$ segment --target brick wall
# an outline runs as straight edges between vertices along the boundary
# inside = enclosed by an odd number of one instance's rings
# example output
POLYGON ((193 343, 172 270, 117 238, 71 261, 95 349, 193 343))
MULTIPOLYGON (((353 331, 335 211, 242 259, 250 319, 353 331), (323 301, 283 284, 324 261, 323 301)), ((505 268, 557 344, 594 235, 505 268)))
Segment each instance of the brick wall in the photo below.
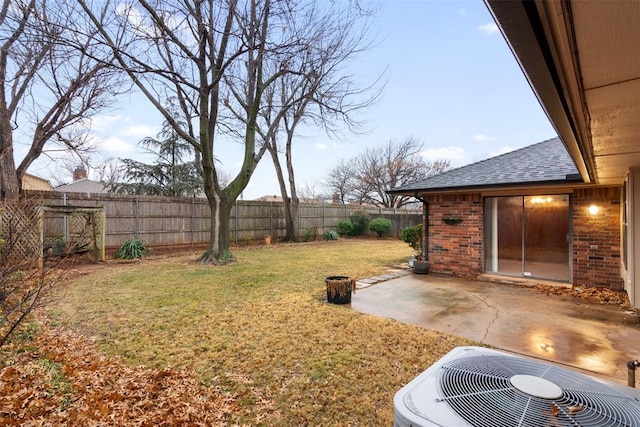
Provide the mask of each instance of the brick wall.
POLYGON ((620 258, 621 254, 620 241, 620 189, 616 187, 599 187, 601 188, 578 189, 574 191, 573 200, 573 282, 574 286, 600 286, 615 289, 622 289, 623 285, 620 269, 620 258), (599 212, 595 215, 589 214, 588 207, 596 204, 599 208, 599 212))
MULTIPOLYGON (((572 197, 573 245, 573 285, 578 286, 598 286, 621 290, 623 286, 620 270, 620 189, 616 187, 601 187, 575 190, 572 197), (589 215, 588 207, 596 204, 599 208, 598 215, 589 215)), ((483 211, 482 198, 479 193, 450 195, 430 195, 426 200, 429 204, 428 255, 431 273, 465 277, 475 277, 483 272, 483 211), (441 218, 455 216, 462 218, 462 223, 455 225, 447 225, 441 218)))
POLYGON ((475 277, 482 273, 483 212, 482 197, 478 192, 473 194, 443 195, 432 195, 427 198, 429 204, 428 255, 431 273, 444 274, 465 277, 475 277), (441 219, 451 216, 462 218, 462 223, 455 225, 448 225, 441 219))

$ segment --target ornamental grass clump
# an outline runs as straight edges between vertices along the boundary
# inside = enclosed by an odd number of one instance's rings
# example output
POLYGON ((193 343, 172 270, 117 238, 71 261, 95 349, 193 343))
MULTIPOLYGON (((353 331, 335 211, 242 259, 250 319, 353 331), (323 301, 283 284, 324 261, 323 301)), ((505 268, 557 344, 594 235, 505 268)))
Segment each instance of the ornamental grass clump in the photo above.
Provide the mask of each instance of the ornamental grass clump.
POLYGON ((338 240, 339 236, 337 232, 333 230, 328 230, 323 233, 323 240, 338 240))
POLYGON ((143 258, 147 256, 149 251, 148 245, 143 241, 139 239, 127 239, 117 250, 115 256, 116 259, 129 259, 127 260, 143 258))

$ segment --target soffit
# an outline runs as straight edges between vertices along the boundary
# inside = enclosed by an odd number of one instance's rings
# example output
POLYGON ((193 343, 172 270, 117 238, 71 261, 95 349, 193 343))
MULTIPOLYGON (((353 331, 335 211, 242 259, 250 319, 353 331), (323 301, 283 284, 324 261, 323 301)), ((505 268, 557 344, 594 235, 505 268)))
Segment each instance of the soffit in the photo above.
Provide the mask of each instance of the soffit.
MULTIPOLYGON (((570 6, 576 47, 578 52, 579 70, 589 117, 591 140, 591 150, 595 163, 597 176, 596 181, 600 184, 621 184, 628 168, 640 165, 640 2, 632 1, 598 2, 571 1, 570 6)), ((590 143, 583 140, 582 144, 590 143)))
POLYGON ((640 76, 640 2, 635 0, 606 1, 556 0, 517 1, 485 0, 500 27, 543 107, 577 166, 585 182, 610 185, 622 183, 628 168, 640 165, 638 158, 640 151, 640 76), (537 14, 531 10, 534 3, 537 14))

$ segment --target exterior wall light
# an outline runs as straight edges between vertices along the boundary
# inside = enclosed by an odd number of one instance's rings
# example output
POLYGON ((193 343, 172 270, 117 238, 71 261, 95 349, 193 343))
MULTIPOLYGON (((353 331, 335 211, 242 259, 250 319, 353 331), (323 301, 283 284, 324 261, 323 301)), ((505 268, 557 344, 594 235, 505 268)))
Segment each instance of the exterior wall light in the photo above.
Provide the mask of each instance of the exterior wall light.
POLYGON ((599 212, 599 206, 595 205, 590 205, 588 209, 588 213, 591 215, 597 215, 599 212))

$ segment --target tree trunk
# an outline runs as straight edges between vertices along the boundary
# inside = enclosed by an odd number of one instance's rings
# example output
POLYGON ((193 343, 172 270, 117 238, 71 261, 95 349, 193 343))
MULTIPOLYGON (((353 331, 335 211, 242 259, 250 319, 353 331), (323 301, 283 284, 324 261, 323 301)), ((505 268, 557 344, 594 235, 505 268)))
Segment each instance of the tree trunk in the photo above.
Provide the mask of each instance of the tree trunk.
POLYGON ((299 231, 299 200, 297 196, 293 196, 290 201, 291 219, 291 223, 292 233, 295 237, 295 241, 299 241, 300 232, 299 231))
POLYGON ((3 139, 0 145, 0 200, 15 199, 18 195, 20 190, 20 181, 17 174, 15 166, 13 147, 11 132, 1 132, 6 125, 4 122, 0 127, 0 137, 3 139))
POLYGON ((290 242, 294 242, 298 241, 298 235, 295 231, 293 213, 292 214, 291 198, 289 198, 283 173, 276 150, 270 145, 269 151, 271 155, 277 177, 283 203, 283 211, 285 219, 285 232, 284 241, 290 242))
POLYGON ((233 205, 226 202, 224 192, 221 196, 216 194, 216 197, 208 198, 211 215, 210 216, 210 225, 211 235, 209 241, 209 245, 205 253, 200 257, 199 261, 205 264, 214 264, 218 265, 225 264, 233 260, 229 248, 230 242, 229 237, 230 231, 229 227, 231 214, 231 208, 233 205))
MULTIPOLYGON (((289 188, 291 196, 290 204, 291 226, 291 231, 294 237, 295 241, 299 240, 300 233, 299 214, 299 199, 297 194, 292 156, 293 133, 295 126, 287 132, 287 141, 285 154, 289 185, 289 188)), ((296 120, 295 124, 297 124, 296 120)))

